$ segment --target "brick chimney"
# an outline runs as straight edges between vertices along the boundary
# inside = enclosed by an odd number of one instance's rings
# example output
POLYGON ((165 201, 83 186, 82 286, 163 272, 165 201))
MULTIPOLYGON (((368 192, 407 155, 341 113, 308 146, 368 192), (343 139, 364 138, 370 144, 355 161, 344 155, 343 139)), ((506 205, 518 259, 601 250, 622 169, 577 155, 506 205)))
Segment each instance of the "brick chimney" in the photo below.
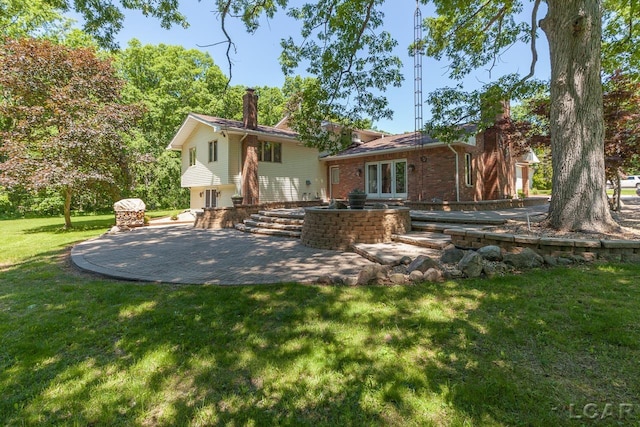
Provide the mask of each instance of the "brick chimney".
MULTIPOLYGON (((254 205, 259 203, 259 186, 258 163, 258 139, 256 135, 245 135, 242 147, 243 160, 242 165, 242 186, 243 204, 254 205)), ((254 130, 258 128, 257 115, 257 107, 258 97, 255 93, 255 89, 247 88, 245 95, 243 97, 243 126, 247 129, 254 130)))
POLYGON ((257 110, 258 97, 255 93, 255 90, 252 88, 247 88, 244 96, 243 97, 243 124, 245 128, 256 130, 258 125, 257 110))

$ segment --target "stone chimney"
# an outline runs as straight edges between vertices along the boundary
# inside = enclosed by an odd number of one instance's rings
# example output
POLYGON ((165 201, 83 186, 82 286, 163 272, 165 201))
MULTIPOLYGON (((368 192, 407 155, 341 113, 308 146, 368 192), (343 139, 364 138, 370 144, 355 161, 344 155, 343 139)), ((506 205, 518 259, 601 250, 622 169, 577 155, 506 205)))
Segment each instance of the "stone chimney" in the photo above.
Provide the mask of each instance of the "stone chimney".
POLYGON ((243 124, 245 128, 256 130, 258 125, 257 110, 258 97, 253 88, 247 88, 244 96, 243 97, 243 124))

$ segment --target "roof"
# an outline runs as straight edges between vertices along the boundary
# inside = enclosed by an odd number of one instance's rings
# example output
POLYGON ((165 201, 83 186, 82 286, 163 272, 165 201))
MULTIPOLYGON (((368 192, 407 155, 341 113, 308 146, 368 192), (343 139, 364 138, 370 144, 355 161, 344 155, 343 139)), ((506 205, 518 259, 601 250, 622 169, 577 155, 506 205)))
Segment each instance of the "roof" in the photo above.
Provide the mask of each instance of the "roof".
MULTIPOLYGON (((348 148, 334 155, 326 156, 321 160, 330 160, 354 157, 360 157, 383 153, 408 151, 409 149, 439 147, 446 146, 447 144, 428 135, 418 132, 411 132, 398 135, 385 135, 380 138, 359 144, 354 144, 348 148)), ((476 127, 472 125, 465 125, 464 130, 471 135, 475 132, 476 127)), ((462 141, 453 143, 453 145, 466 144, 465 142, 462 141)))
POLYGON ((298 141, 298 133, 285 129, 279 129, 275 127, 259 125, 256 130, 245 128, 242 121, 233 120, 200 114, 193 113, 189 113, 189 114, 166 149, 180 150, 183 145, 197 125, 202 124, 212 127, 216 132, 225 131, 231 134, 254 135, 265 138, 284 140, 298 141))

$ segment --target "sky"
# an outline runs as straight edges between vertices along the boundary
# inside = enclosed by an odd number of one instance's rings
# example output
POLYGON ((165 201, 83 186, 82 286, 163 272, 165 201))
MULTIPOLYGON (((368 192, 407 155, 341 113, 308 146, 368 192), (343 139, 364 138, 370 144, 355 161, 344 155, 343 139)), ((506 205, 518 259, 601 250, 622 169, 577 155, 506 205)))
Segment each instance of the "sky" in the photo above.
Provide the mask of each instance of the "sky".
MULTIPOLYGON (((226 45, 210 46, 224 40, 217 17, 208 1, 182 0, 180 9, 190 24, 189 28, 174 27, 168 30, 162 29, 157 19, 144 17, 138 11, 128 11, 123 28, 118 35, 117 40, 121 47, 126 48, 129 39, 136 38, 144 44, 160 44, 181 45, 189 49, 193 48, 208 52, 224 73, 229 74, 225 55, 226 45)), ((297 23, 281 13, 272 19, 263 19, 261 26, 253 35, 248 34, 240 22, 229 23, 229 31, 237 50, 232 56, 233 67, 231 84, 250 87, 265 86, 282 87, 285 79, 278 60, 281 51, 280 40, 291 36, 296 37, 299 28, 297 23)), ((394 113, 393 120, 381 120, 373 124, 377 129, 393 133, 414 131, 414 62, 407 49, 414 36, 414 16, 416 5, 415 0, 388 0, 382 8, 385 15, 385 30, 398 40, 397 54, 403 62, 404 82, 400 88, 390 87, 385 94, 394 113)), ((518 72, 524 75, 528 73, 531 60, 529 45, 516 45, 506 52, 491 73, 486 70, 479 70, 463 80, 465 90, 473 90, 507 73, 518 72)), ((455 86, 458 82, 447 78, 447 61, 439 62, 424 56, 422 65, 423 97, 438 88, 455 86)), ((539 57, 536 69, 536 78, 548 79, 550 71, 547 41, 541 30, 537 45, 539 57)), ((420 6, 423 18, 434 13, 429 6, 420 6)), ((426 122, 430 116, 430 107, 424 104, 423 117, 426 122)), ((525 9, 522 14, 523 20, 530 21, 530 9, 525 9)), ((543 17, 545 12, 542 6, 538 17, 543 17)), ((299 75, 305 75, 304 70, 299 70, 299 75)))

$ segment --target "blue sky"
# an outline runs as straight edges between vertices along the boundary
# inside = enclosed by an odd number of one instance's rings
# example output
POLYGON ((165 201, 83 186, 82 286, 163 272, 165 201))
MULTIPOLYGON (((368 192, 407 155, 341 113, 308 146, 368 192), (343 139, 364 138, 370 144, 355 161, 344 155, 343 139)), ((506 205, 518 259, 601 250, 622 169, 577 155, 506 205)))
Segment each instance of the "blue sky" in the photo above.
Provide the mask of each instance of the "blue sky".
MULTIPOLYGON (((260 28, 252 35, 247 34, 242 25, 237 22, 230 23, 229 30, 238 51, 232 54, 233 66, 231 84, 249 86, 283 86, 284 78, 278 60, 280 53, 280 39, 298 35, 298 24, 282 14, 271 20, 263 20, 260 28)), ((128 12, 123 29, 116 39, 124 49, 130 39, 137 38, 144 44, 171 44, 208 51, 226 75, 228 73, 224 45, 204 47, 224 40, 217 17, 211 12, 212 6, 206 1, 182 0, 180 9, 190 23, 190 28, 175 27, 169 30, 162 29, 156 19, 143 17, 139 12, 128 12)), ((415 0, 391 0, 384 3, 385 27, 398 41, 398 55, 404 63, 403 72, 405 79, 401 88, 391 88, 385 93, 395 114, 393 120, 383 120, 374 124, 379 129, 394 133, 414 130, 414 111, 413 58, 408 55, 407 46, 413 41, 415 0)), ((504 74, 518 71, 523 74, 528 74, 531 58, 528 45, 518 45, 511 48, 492 71, 479 70, 464 80, 465 90, 472 90, 504 74)), ((447 63, 424 57, 423 62, 423 97, 437 88, 456 85, 456 81, 449 80, 446 73, 447 63)), ((539 54, 536 77, 547 80, 549 74, 549 57, 545 35, 541 32, 537 43, 539 54)), ((423 18, 430 15, 433 10, 428 6, 421 6, 423 18)), ((423 117, 426 121, 430 115, 430 107, 425 104, 423 117)), ((528 21, 530 17, 530 9, 525 9, 521 17, 528 21)), ((541 6, 540 18, 544 16, 544 10, 541 6)))

